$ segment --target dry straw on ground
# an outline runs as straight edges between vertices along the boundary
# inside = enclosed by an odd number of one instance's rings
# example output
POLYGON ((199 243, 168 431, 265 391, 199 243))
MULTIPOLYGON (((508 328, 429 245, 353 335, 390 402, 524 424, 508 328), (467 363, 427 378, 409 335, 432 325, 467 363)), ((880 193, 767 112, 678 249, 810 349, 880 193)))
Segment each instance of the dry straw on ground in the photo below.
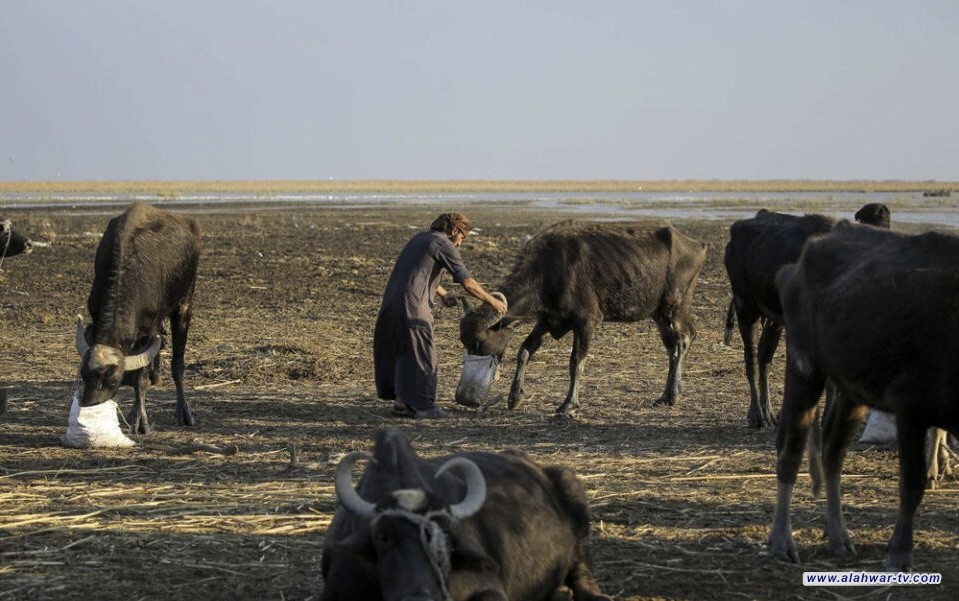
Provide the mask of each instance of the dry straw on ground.
MULTIPOLYGON (((592 544, 595 567, 605 591, 625 599, 954 599, 959 597, 959 487, 953 479, 925 495, 916 532, 916 570, 943 573, 944 586, 903 589, 813 589, 800 586, 803 570, 878 570, 897 514, 896 455, 887 449, 855 445, 845 465, 844 498, 859 553, 845 558, 833 558, 822 539, 822 499, 812 499, 803 474, 795 496, 794 525, 805 563, 795 566, 771 560, 766 544, 775 496, 774 435, 746 429, 747 393, 738 342, 730 349, 720 344, 729 291, 721 260, 728 222, 680 220, 675 225, 709 244, 709 255, 695 296, 698 337, 690 353, 681 401, 673 408, 651 406, 664 385, 666 356, 652 324, 603 324, 589 352, 578 419, 556 421, 550 414, 566 392, 569 340, 546 343, 529 368, 527 404, 511 413, 500 402, 481 417, 451 405, 461 355, 455 309, 436 309, 442 405, 454 411, 451 420, 426 423, 400 420, 373 397, 370 340, 378 302, 394 256, 408 236, 445 207, 419 205, 342 209, 289 206, 196 213, 205 235, 187 362, 187 389, 199 423, 195 430, 173 426, 174 392, 166 370, 147 407, 156 430, 132 450, 77 451, 60 447, 57 440, 66 425, 66 398, 76 373, 72 315, 83 311, 97 239, 112 211, 20 211, 10 215, 23 230, 53 245, 5 263, 0 312, 6 343, 0 371, 9 409, 0 416, 0 599, 317 599, 322 586, 319 563, 323 534, 335 510, 331 469, 345 451, 368 449, 375 431, 391 424, 405 428, 419 453, 432 456, 463 449, 523 448, 539 461, 574 466, 586 485, 595 521, 592 544)), ((471 271, 491 286, 502 280, 527 234, 565 214, 479 204, 469 214, 480 230, 463 251, 471 271)), ((774 362, 772 391, 781 395, 782 349, 774 362)), ((509 361, 491 393, 502 397, 509 386, 509 361)), ((131 395, 125 391, 119 404, 128 409, 131 395)))

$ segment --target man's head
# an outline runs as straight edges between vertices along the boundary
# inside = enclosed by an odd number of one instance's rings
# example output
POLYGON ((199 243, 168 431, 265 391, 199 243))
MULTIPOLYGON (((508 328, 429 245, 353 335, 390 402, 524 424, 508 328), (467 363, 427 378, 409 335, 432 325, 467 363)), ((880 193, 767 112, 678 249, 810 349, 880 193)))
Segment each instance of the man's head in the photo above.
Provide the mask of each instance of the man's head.
POLYGON ((459 246, 468 234, 471 228, 470 220, 464 215, 460 213, 451 212, 439 215, 433 222, 430 227, 431 230, 444 232, 456 246, 459 246))

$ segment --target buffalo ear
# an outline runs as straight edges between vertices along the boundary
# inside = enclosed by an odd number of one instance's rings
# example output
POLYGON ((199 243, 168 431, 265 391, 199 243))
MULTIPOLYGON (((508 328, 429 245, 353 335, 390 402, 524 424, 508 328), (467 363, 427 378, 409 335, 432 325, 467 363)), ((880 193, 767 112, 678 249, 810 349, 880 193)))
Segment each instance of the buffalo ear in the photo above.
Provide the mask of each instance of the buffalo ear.
POLYGON ((513 317, 505 317, 499 322, 498 326, 501 330, 503 328, 514 329, 520 323, 520 319, 513 317))
POLYGON ((500 568, 499 564, 494 560, 478 545, 462 537, 452 533, 453 550, 451 556, 451 563, 454 570, 486 572, 494 573, 499 572, 500 568))
POLYGON ((332 547, 336 552, 370 561, 371 563, 375 563, 376 559, 375 549, 371 542, 369 534, 361 532, 356 532, 351 535, 339 541, 334 541, 332 547))

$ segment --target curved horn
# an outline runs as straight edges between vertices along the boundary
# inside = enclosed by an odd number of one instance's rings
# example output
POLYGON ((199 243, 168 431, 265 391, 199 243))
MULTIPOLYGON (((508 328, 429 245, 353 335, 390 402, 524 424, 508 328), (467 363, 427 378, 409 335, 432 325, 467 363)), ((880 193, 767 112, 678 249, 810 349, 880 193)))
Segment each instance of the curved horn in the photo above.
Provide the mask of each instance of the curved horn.
MULTIPOLYGON (((494 326, 502 320, 505 315, 506 314, 492 313, 485 323, 486 328, 490 328, 494 326)), ((491 295, 504 303, 508 305, 506 296, 501 292, 492 292, 491 295)))
POLYGON ((85 328, 82 316, 77 315, 77 326, 75 342, 76 348, 81 357, 85 356, 89 349, 89 345, 85 338, 85 328))
POLYGON ((470 312, 471 308, 468 302, 465 298, 464 296, 458 296, 458 300, 459 300, 463 309, 464 315, 468 314, 470 312))
POLYGON ((343 457, 337 465, 335 476, 335 490, 340 503, 348 510, 362 517, 371 518, 375 516, 375 505, 361 498, 353 487, 352 480, 352 471, 355 461, 359 459, 372 459, 372 455, 363 451, 354 451, 343 457))
POLYGON ((161 344, 161 338, 158 334, 149 348, 139 354, 126 357, 124 361, 124 371, 132 371, 144 368, 149 365, 159 352, 161 344))
POLYGON ((449 507, 450 514, 457 519, 465 519, 477 513, 482 507, 486 499, 487 490, 485 478, 477 465, 466 457, 454 457, 443 464, 437 471, 435 475, 437 478, 448 469, 454 467, 461 467, 465 473, 466 487, 466 493, 463 500, 456 504, 449 507))

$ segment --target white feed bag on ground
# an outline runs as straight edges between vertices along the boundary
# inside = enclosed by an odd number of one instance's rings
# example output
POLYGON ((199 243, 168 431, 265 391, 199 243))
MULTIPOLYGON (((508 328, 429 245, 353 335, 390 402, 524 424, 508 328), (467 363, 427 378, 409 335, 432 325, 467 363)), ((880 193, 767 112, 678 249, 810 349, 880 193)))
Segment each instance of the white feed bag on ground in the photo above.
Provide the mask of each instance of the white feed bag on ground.
POLYGON ((61 442, 65 447, 78 448, 129 447, 135 446, 135 442, 126 436, 119 427, 118 406, 114 399, 89 407, 79 407, 77 392, 74 388, 68 423, 67 432, 61 436, 61 442))
POLYGON ((490 387, 496 376, 498 362, 495 356, 489 355, 472 355, 466 354, 464 358, 463 370, 455 395, 455 400, 458 404, 475 408, 483 405, 490 387))
POLYGON ((870 410, 868 416, 865 428, 858 442, 867 443, 895 443, 897 439, 896 424, 894 416, 884 412, 876 410, 870 410))

